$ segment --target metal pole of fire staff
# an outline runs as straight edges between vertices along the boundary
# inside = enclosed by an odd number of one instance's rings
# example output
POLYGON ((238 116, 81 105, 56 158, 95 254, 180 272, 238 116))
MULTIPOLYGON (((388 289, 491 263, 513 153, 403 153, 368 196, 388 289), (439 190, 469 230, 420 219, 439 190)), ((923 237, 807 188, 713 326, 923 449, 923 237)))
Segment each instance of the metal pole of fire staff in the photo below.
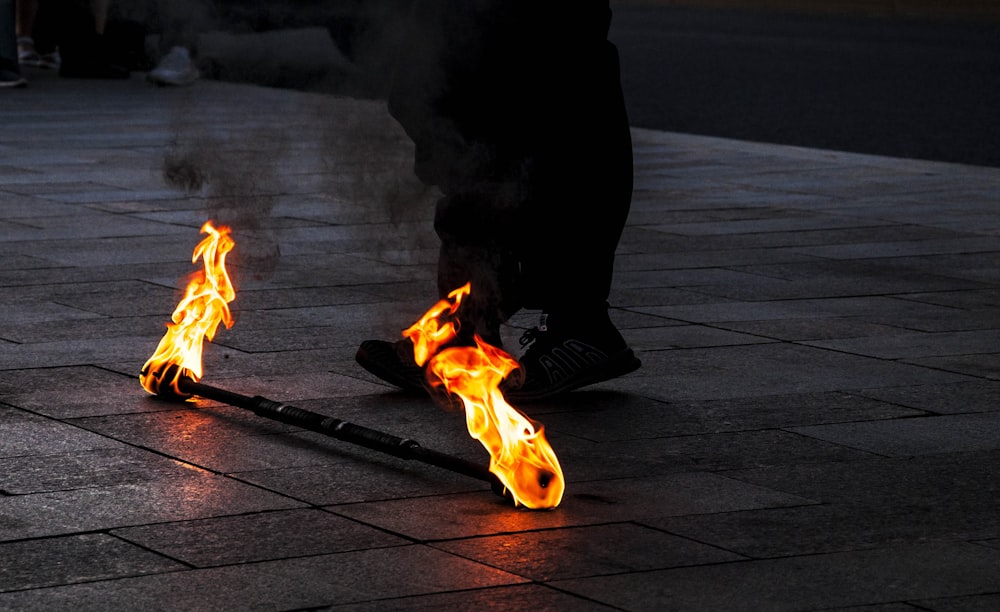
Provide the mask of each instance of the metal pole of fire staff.
POLYGON ((258 396, 247 396, 204 384, 182 376, 178 381, 178 388, 181 392, 249 410, 262 417, 292 425, 407 460, 415 460, 488 482, 493 492, 499 496, 512 498, 499 479, 484 466, 453 456, 422 447, 418 442, 393 435, 258 396))

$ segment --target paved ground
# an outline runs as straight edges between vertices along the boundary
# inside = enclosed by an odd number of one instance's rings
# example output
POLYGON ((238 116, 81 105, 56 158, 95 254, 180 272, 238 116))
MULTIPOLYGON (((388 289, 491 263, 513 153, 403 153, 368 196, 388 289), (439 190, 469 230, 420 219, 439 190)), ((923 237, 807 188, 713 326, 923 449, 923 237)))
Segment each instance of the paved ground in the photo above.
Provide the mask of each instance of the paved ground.
MULTIPOLYGON (((565 502, 552 512, 513 509, 478 482, 437 468, 403 462, 209 402, 187 407, 154 400, 141 390, 136 377, 174 307, 202 221, 212 216, 235 227, 236 324, 207 349, 206 382, 248 394, 256 393, 421 441, 427 447, 484 462, 459 415, 393 392, 353 364, 354 347, 365 337, 394 335, 429 306, 434 254, 426 194, 408 177, 408 144, 377 103, 210 81, 185 90, 157 90, 141 81, 92 82, 36 77, 30 87, 0 97, 0 259, 0 610, 454 609, 804 610, 994 610, 1000 606, 1000 170, 636 130, 636 201, 618 258, 614 316, 645 363, 634 375, 525 411, 545 424, 569 480, 565 502), (163 181, 163 166, 199 188, 189 195, 163 181)), ((512 338, 532 320, 526 315, 505 331, 512 338)))

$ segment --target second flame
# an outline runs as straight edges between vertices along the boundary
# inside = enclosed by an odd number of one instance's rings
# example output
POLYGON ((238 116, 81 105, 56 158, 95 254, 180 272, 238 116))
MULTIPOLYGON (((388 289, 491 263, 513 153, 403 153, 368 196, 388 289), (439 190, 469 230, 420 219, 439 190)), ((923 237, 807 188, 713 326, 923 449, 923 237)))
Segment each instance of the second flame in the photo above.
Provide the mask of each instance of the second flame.
POLYGON ((532 421, 507 403, 499 387, 504 378, 519 366, 516 360, 503 350, 485 343, 477 334, 474 339, 476 345, 443 347, 456 338, 459 324, 453 319, 463 297, 470 293, 470 284, 450 292, 446 299, 440 301, 403 334, 413 342, 415 363, 426 368, 429 382, 458 397, 464 406, 468 431, 490 454, 490 470, 511 493, 515 503, 533 509, 555 508, 561 502, 565 485, 559 462, 540 425, 532 421))

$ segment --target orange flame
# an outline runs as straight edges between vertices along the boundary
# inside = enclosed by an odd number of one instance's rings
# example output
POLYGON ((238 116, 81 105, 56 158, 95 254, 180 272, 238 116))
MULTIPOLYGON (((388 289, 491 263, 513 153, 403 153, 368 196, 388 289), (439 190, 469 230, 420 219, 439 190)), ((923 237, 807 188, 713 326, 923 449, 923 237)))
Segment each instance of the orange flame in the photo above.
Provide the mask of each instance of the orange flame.
POLYGON ((187 286, 184 296, 172 314, 172 323, 167 323, 167 330, 154 353, 144 365, 140 375, 140 382, 147 391, 153 394, 168 392, 181 396, 187 395, 178 389, 178 380, 183 376, 198 382, 202 376, 203 340, 212 340, 220 322, 231 328, 233 320, 228 304, 235 299, 235 291, 225 266, 226 255, 235 246, 228 227, 220 226, 217 230, 209 220, 201 228, 201 233, 209 234, 193 249, 192 264, 202 258, 204 268, 195 274, 187 286))
POLYGON ((516 504, 533 509, 554 508, 561 502, 565 485, 558 459, 544 435, 544 429, 508 404, 499 388, 501 381, 519 366, 514 358, 502 350, 486 343, 476 334, 476 347, 460 346, 440 348, 456 337, 458 324, 449 318, 455 314, 463 297, 470 293, 470 285, 466 284, 440 301, 403 334, 413 341, 415 362, 419 365, 426 365, 429 382, 460 398, 466 411, 466 423, 470 435, 484 446, 490 455, 490 469, 512 495, 516 504))

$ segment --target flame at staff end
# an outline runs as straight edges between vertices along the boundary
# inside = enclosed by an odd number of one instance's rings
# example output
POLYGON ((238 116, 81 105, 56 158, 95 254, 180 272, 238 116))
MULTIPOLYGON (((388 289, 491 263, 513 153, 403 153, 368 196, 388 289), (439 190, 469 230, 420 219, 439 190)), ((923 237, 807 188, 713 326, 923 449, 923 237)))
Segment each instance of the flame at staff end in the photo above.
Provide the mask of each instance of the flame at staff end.
POLYGON ((209 234, 195 248, 192 255, 192 264, 202 259, 203 269, 195 273, 185 290, 185 294, 172 314, 172 322, 167 324, 167 330, 154 353, 141 368, 140 382, 145 390, 154 395, 170 394, 179 397, 191 397, 178 389, 178 380, 183 376, 198 382, 202 375, 202 357, 204 341, 213 339, 219 324, 224 323, 228 329, 232 326, 233 320, 228 304, 235 299, 235 291, 225 265, 226 255, 235 245, 228 227, 215 228, 209 220, 201 228, 201 233, 209 234))
POLYGON ((543 427, 529 419, 506 402, 499 388, 501 381, 519 366, 516 360, 502 349, 485 343, 477 334, 474 339, 477 346, 454 346, 442 348, 455 338, 458 329, 457 322, 450 319, 456 312, 463 297, 469 294, 471 286, 467 283, 440 301, 403 334, 414 343, 414 358, 418 365, 426 364, 428 380, 433 386, 443 386, 445 390, 461 399, 466 412, 466 423, 470 435, 484 446, 490 455, 490 470, 510 492, 516 504, 533 509, 555 508, 561 501, 565 487, 562 471, 555 453, 545 437, 543 427))

